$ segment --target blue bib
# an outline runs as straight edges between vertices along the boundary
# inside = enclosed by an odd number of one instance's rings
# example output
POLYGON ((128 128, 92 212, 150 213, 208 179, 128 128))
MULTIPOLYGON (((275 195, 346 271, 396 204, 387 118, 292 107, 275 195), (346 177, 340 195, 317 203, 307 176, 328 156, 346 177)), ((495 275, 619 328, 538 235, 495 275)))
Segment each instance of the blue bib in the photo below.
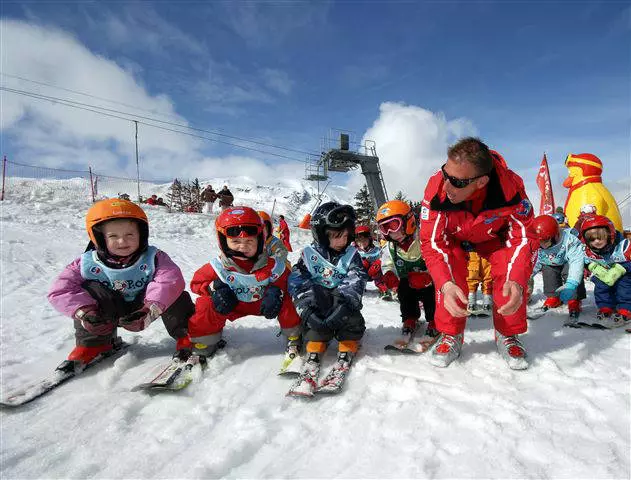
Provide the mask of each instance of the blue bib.
POLYGON ((302 255, 302 259, 314 282, 324 287, 331 289, 337 287, 342 280, 346 278, 353 257, 357 251, 356 247, 349 246, 344 254, 339 259, 336 265, 334 265, 324 258, 312 246, 308 246, 303 249, 302 255))
POLYGON ((369 263, 372 263, 381 257, 381 249, 376 246, 372 246, 374 247, 365 252, 359 249, 357 249, 358 252, 362 259, 366 259, 369 263))
POLYGON ((98 257, 97 252, 93 250, 84 253, 81 258, 81 276, 86 280, 94 280, 99 282, 110 289, 118 292, 122 294, 126 302, 132 302, 140 292, 144 290, 148 283, 152 281, 155 273, 155 259, 158 249, 150 245, 144 253, 139 257, 133 265, 121 269, 117 269, 106 266, 98 257))
POLYGON ((262 297, 265 287, 270 284, 275 282, 283 273, 286 267, 285 263, 274 260, 274 266, 272 269, 272 274, 268 278, 261 280, 257 280, 255 274, 246 274, 228 270, 224 267, 219 258, 213 258, 210 262, 220 280, 227 284, 233 291, 239 300, 243 302, 251 303, 259 301, 262 297))

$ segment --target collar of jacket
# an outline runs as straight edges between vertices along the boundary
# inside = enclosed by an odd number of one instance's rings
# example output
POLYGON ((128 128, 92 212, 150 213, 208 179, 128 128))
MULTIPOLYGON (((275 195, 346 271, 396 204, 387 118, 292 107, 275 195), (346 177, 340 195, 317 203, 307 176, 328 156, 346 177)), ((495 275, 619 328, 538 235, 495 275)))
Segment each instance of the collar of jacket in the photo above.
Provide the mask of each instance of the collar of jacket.
MULTIPOLYGON (((506 185, 511 181, 507 176, 507 170, 495 159, 493 169, 489 175, 489 181, 486 187, 486 194, 481 211, 479 213, 489 210, 495 210, 519 204, 523 197, 520 191, 516 190, 514 185, 506 185)), ((442 187, 444 184, 444 178, 440 185, 438 194, 430 201, 430 209, 437 211, 470 211, 470 201, 465 201, 454 205, 447 197, 442 187)))
POLYGON ((253 266, 250 271, 247 271, 239 265, 231 258, 226 256, 222 252, 219 256, 221 262, 224 267, 228 270, 236 271, 236 272, 248 274, 264 268, 268 266, 270 259, 267 252, 263 251, 257 258, 254 262, 253 266))

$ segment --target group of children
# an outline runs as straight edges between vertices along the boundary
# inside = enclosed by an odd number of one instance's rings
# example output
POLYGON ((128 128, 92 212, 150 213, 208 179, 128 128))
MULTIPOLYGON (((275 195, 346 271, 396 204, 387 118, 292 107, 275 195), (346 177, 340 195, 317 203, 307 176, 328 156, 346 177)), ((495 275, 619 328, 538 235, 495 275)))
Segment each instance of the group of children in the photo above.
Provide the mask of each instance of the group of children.
MULTIPOLYGON (((418 330, 423 303, 426 335, 437 337, 434 321, 436 291, 422 256, 416 218, 408 203, 394 199, 379 207, 376 219, 380 234, 387 243, 381 248, 374 244, 369 226, 357 226, 354 208, 331 201, 318 206, 311 219, 312 244, 304 248, 297 263, 291 268, 284 244, 273 235, 270 215, 245 206, 229 207, 216 218, 215 224, 219 254, 195 272, 189 288, 198 296, 194 304, 186 290, 183 274, 167 254, 149 243, 149 226, 146 214, 138 205, 124 199, 107 199, 94 203, 86 215, 86 227, 90 242, 86 251, 63 270, 47 295, 55 309, 74 319, 76 345, 66 361, 86 364, 113 348, 118 327, 134 332, 142 331, 160 316, 176 344, 175 357, 184 361, 193 354, 207 358, 220 347, 225 323, 249 315, 277 318, 287 342, 286 355, 298 357, 304 347, 308 355, 304 368, 317 375, 321 357, 332 338, 338 339, 338 363, 349 366, 355 356, 366 327, 361 311, 366 283, 372 279, 383 296, 396 290, 404 334, 418 330)), ((567 229, 561 231, 553 216, 539 216, 531 226, 541 243, 535 272, 543 271, 547 309, 567 302, 571 313, 580 311, 580 300, 584 298, 583 265, 593 274, 599 322, 608 329, 631 320, 631 245, 615 229, 608 219, 591 212, 581 219, 577 236, 567 229)), ((476 287, 484 278, 484 264, 469 266, 476 287)), ((484 307, 492 302, 484 288, 484 307)))
POLYGON ((597 214, 594 206, 589 204, 582 207, 580 215, 573 229, 563 228, 558 219, 550 215, 541 215, 534 220, 530 227, 534 235, 539 239, 540 247, 533 275, 541 271, 543 277, 544 293, 547 297, 543 305, 543 311, 567 304, 570 318, 569 326, 588 325, 599 328, 614 328, 631 324, 631 242, 616 231, 612 221, 607 217, 597 214), (594 284, 594 294, 598 312, 595 319, 579 319, 582 299, 586 298, 584 280, 589 274, 594 284))

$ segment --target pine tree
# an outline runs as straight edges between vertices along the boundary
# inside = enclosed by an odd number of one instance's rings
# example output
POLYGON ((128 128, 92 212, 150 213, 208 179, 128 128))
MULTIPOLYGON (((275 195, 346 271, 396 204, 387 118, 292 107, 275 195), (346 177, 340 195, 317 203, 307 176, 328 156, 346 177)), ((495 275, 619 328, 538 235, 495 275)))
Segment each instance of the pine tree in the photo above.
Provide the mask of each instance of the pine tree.
POLYGON ((408 202, 406 195, 400 190, 395 194, 395 195, 394 199, 403 201, 408 202))
POLYGON ((373 201, 368 191, 366 183, 355 196, 355 209, 357 217, 357 223, 367 225, 375 218, 375 209, 373 201))

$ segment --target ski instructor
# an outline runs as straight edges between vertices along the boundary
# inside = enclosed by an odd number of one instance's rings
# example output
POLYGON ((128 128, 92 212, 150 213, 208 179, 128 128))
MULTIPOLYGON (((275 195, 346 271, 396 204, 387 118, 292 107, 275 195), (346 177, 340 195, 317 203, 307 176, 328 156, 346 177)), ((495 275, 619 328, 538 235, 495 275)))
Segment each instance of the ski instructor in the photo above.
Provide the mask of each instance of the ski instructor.
POLYGON ((434 366, 445 367, 460 356, 467 316, 467 252, 474 251, 490 261, 493 284, 495 342, 499 352, 511 368, 520 370, 528 367, 525 348, 517 336, 527 331, 526 306, 527 283, 533 269, 533 261, 538 245, 527 229, 533 218, 532 206, 526 194, 522 179, 508 167, 500 154, 491 150, 480 139, 468 137, 460 140, 448 149, 447 162, 428 180, 421 209, 421 235, 422 251, 436 288, 436 305, 435 324, 441 335, 430 351, 430 361, 434 366))

